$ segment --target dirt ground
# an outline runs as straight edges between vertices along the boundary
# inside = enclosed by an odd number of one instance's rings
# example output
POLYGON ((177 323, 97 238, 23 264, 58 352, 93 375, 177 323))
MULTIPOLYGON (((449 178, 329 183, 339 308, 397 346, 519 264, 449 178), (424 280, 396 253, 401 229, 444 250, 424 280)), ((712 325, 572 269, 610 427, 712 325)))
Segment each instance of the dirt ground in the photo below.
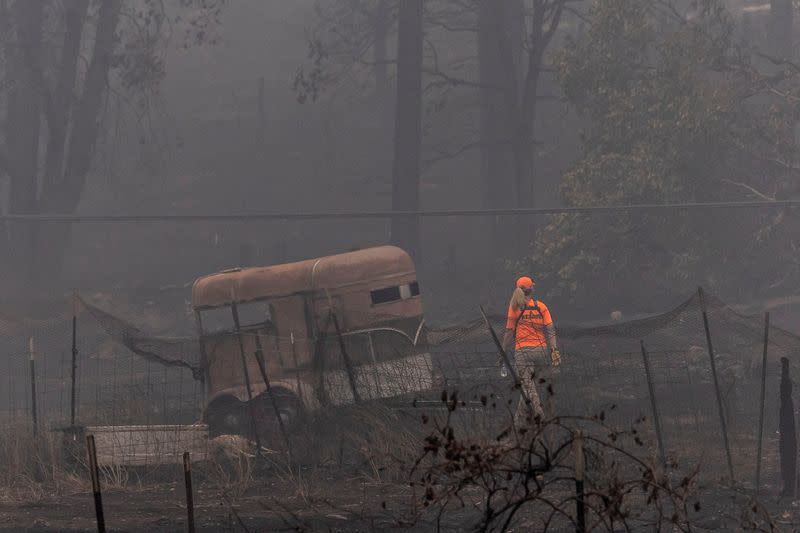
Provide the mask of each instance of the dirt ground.
MULTIPOLYGON (((362 531, 408 529, 408 524, 399 524, 395 516, 406 515, 411 494, 402 486, 356 479, 344 480, 315 475, 310 488, 305 482, 273 477, 254 482, 243 495, 222 495, 217 486, 201 482, 194 493, 196 531, 362 531)), ((183 483, 162 483, 142 487, 108 490, 102 494, 107 531, 160 533, 186 530, 187 517, 183 483)), ((0 504, 0 531, 59 531, 70 532, 97 531, 92 492, 81 492, 58 498, 47 498, 31 504, 0 504)))
MULTIPOLYGON (((408 476, 395 468, 385 470, 373 463, 338 463, 334 460, 289 470, 287 463, 267 458, 261 463, 230 461, 223 470, 218 462, 208 461, 194 464, 194 498, 196 530, 209 532, 314 531, 435 531, 434 516, 422 507, 423 495, 411 488, 408 476)), ((103 499, 107 531, 161 533, 187 530, 187 513, 182 469, 176 466, 131 473, 123 479, 104 477, 103 499)), ((96 531, 94 503, 87 479, 84 470, 60 496, 40 496, 27 503, 0 501, 0 533, 14 531, 63 532, 96 531)), ((722 515, 734 516, 753 490, 743 480, 752 478, 752 474, 737 465, 739 489, 727 490, 712 476, 704 476, 702 510, 696 517, 700 531, 727 531, 722 515), (738 504, 731 496, 738 493, 738 504)), ((781 488, 776 442, 769 440, 765 457, 760 500, 783 531, 794 531, 800 526, 800 506, 777 498, 781 488)), ((481 494, 470 495, 463 509, 451 509, 441 526, 444 531, 461 531, 477 524, 474 504, 481 502, 481 494)), ((520 524, 514 531, 533 530, 520 524)), ((574 527, 552 530, 574 531, 574 527)))
MULTIPOLYGON (((290 479, 283 475, 260 476, 248 486, 243 494, 222 493, 219 485, 204 481, 197 484, 194 493, 196 530, 209 532, 314 531, 429 531, 434 529, 434 523, 414 506, 415 499, 408 484, 376 481, 361 477, 343 478, 340 471, 313 470, 290 479)), ((171 482, 107 490, 102 494, 107 531, 156 533, 186 531, 187 521, 183 483, 171 482)), ((92 492, 79 492, 56 498, 45 498, 30 504, 0 504, 0 532, 30 531, 35 532, 72 532, 97 531, 92 492)), ((761 494, 781 530, 793 530, 800 522, 800 507, 787 500, 777 501, 777 487, 768 487, 770 494, 761 494)), ((715 513, 709 513, 704 517, 698 517, 698 531, 727 530, 715 513)), ((443 525, 444 530, 460 531, 464 515, 456 510, 443 525)), ((529 530, 521 525, 516 531, 529 530)))

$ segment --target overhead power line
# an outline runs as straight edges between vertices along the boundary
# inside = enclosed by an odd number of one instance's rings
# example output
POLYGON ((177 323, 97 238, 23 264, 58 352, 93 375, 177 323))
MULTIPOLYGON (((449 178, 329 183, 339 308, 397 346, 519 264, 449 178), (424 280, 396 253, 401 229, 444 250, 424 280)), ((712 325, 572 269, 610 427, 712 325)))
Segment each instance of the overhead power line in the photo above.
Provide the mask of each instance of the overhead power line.
POLYGON ((209 214, 164 214, 142 215, 80 215, 58 214, 10 214, 0 215, 0 222, 82 223, 191 222, 233 222, 286 220, 388 219, 410 217, 430 218, 441 217, 530 216, 564 214, 582 214, 624 212, 671 211, 720 209, 774 209, 800 206, 800 199, 793 200, 714 202, 624 205, 572 207, 485 209, 462 210, 374 211, 342 211, 263 213, 209 214))

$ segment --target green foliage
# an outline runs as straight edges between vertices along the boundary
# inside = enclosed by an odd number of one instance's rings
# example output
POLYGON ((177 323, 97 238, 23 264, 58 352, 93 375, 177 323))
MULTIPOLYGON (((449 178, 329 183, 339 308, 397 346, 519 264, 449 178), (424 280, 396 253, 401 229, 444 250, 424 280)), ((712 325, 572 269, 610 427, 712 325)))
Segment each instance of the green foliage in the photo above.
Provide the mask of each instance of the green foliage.
MULTIPOLYGON (((786 179, 786 165, 773 164, 792 160, 796 154, 786 102, 766 96, 776 78, 760 74, 750 54, 737 43, 734 23, 718 0, 704 0, 690 16, 680 16, 678 1, 598 0, 590 10, 591 27, 584 39, 570 43, 556 59, 563 90, 586 124, 581 155, 563 177, 562 193, 565 203, 574 206, 689 202, 753 199, 754 190, 776 190, 786 179)), ((591 294, 624 303, 639 293, 686 291, 699 284, 734 284, 755 273, 755 283, 770 284, 786 272, 771 272, 760 258, 781 259, 775 248, 780 231, 764 232, 771 220, 756 212, 638 212, 609 215, 562 215, 552 219, 536 243, 534 270, 562 295, 591 294)), ((796 72, 780 80, 792 86, 796 72)))

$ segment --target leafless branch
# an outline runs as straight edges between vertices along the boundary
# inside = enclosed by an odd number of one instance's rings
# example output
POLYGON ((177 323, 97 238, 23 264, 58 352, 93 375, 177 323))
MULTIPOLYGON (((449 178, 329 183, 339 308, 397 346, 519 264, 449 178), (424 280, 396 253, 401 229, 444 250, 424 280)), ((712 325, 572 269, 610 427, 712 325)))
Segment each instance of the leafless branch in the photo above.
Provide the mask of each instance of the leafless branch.
POLYGON ((565 6, 564 11, 569 13, 573 15, 579 19, 583 22, 587 24, 591 24, 591 19, 583 13, 577 9, 571 6, 565 6))
POLYGON ((431 82, 428 87, 435 86, 463 86, 481 89, 490 89, 504 92, 505 88, 499 85, 484 84, 476 81, 459 78, 452 76, 434 68, 423 68, 423 74, 436 78, 437 78, 437 81, 431 82))
POLYGON ((795 72, 800 73, 800 64, 785 58, 779 58, 763 52, 759 50, 754 50, 753 54, 759 58, 767 60, 775 66, 781 66, 788 67, 795 71, 795 72))
POLYGON ((450 151, 444 150, 438 150, 436 155, 428 159, 423 163, 426 170, 438 163, 443 161, 455 159, 464 154, 475 149, 479 148, 485 144, 480 141, 472 141, 462 146, 455 150, 450 151))
POLYGON ((721 181, 728 184, 743 188, 747 190, 755 196, 764 200, 771 201, 776 201, 776 197, 768 195, 759 191, 753 187, 747 184, 742 182, 738 182, 723 178, 721 181))

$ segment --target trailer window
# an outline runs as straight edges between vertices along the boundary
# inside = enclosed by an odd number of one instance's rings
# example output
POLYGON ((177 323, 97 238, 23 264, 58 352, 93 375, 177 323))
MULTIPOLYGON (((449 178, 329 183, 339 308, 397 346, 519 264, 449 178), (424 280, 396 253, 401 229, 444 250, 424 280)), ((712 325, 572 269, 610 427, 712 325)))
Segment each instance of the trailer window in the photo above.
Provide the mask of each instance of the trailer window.
POLYGON ((232 313, 230 306, 221 307, 200 311, 200 317, 202 325, 202 330, 204 334, 211 335, 226 332, 230 332, 235 330, 232 313))
POLYGON ((420 295, 420 291, 418 282, 414 281, 416 282, 413 282, 409 285, 412 297, 420 295))
MULTIPOLYGON (((231 305, 226 306, 203 310, 200 314, 204 334, 211 335, 222 333, 236 332, 231 305)), ((268 302, 264 301, 237 303, 237 309, 241 328, 261 327, 272 324, 272 317, 271 308, 268 302)))
POLYGON ((272 323, 272 316, 270 303, 266 301, 255 301, 236 304, 239 316, 240 326, 244 328, 264 326, 272 323))
POLYGON ((388 303, 404 300, 419 296, 420 292, 418 282, 414 281, 412 283, 373 290, 371 292, 371 300, 373 305, 388 303))

